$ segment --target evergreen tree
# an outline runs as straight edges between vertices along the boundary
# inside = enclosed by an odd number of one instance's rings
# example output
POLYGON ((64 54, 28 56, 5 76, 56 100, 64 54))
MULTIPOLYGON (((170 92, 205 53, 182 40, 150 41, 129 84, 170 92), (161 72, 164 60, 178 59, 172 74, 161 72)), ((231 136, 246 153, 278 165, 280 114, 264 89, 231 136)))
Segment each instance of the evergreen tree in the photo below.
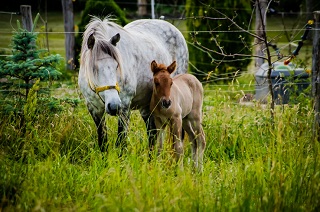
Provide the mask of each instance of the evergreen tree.
MULTIPOLYGON (((37 79, 41 81, 54 80, 61 74, 56 67, 61 59, 62 59, 60 55, 49 55, 46 50, 39 50, 36 43, 38 34, 33 31, 30 32, 21 28, 18 21, 18 29, 13 33, 12 42, 12 56, 7 57, 7 60, 0 61, 0 80, 1 78, 0 88, 2 91, 1 106, 7 105, 7 109, 11 108, 13 110, 14 106, 17 102, 9 100, 18 100, 21 102, 22 106, 17 108, 20 112, 24 104, 27 100, 29 91, 37 79), (10 104, 4 104, 4 102, 9 103, 10 104)), ((37 20, 38 16, 34 19, 37 20)), ((34 27, 36 24, 35 20, 34 27)), ((44 90, 45 88, 40 89, 44 90)))
POLYGON ((216 75, 218 76, 222 74, 245 70, 250 61, 250 57, 243 61, 243 58, 233 58, 225 57, 214 52, 220 52, 221 47, 225 53, 230 54, 240 53, 241 54, 251 54, 251 50, 250 45, 253 38, 246 33, 242 32, 229 21, 223 18, 223 16, 214 10, 213 7, 232 19, 239 25, 245 29, 247 29, 251 14, 251 8, 250 1, 242 0, 234 1, 230 0, 224 1, 213 0, 203 1, 186 0, 187 17, 193 17, 186 20, 188 31, 191 31, 188 38, 193 45, 189 45, 190 57, 190 61, 196 68, 190 66, 191 71, 201 80, 208 79, 208 76, 216 75), (202 72, 209 74, 205 76, 202 72))

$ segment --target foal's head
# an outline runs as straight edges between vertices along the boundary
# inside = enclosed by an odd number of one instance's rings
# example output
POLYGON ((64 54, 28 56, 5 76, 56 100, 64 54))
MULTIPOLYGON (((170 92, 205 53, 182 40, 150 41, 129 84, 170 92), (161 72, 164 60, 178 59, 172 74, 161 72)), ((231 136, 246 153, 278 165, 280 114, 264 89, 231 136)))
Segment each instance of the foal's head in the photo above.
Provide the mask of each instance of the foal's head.
POLYGON ((172 84, 173 83, 170 74, 174 72, 176 68, 176 61, 175 61, 170 65, 167 67, 163 64, 158 64, 154 61, 152 61, 151 66, 151 71, 153 72, 153 76, 154 88, 153 95, 160 99, 160 103, 162 108, 168 109, 171 106, 170 91, 172 84))

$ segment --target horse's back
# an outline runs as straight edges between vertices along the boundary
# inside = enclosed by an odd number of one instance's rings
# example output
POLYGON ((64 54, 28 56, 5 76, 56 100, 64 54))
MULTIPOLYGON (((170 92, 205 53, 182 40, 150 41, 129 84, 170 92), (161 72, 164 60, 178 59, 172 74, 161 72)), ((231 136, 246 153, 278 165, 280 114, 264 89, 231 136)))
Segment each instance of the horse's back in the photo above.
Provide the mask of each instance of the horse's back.
MULTIPOLYGON (((176 60, 178 65, 174 75, 182 73, 186 73, 188 69, 188 65, 189 55, 187 45, 185 40, 181 32, 173 25, 168 22, 163 20, 151 19, 140 19, 142 20, 137 20, 130 23, 125 26, 124 29, 131 34, 136 37, 144 40, 145 45, 151 44, 151 46, 154 46, 153 52, 155 57, 159 56, 158 61, 165 64, 176 60), (162 62, 160 56, 165 58, 162 62)), ((150 63, 150 61, 147 62, 150 63)))
POLYGON ((201 83, 194 75, 188 74, 181 74, 174 77, 173 80, 174 85, 175 85, 171 91, 172 92, 173 91, 172 95, 177 96, 174 98, 179 99, 180 105, 183 110, 183 112, 182 116, 184 117, 187 115, 192 111, 196 112, 197 113, 201 113, 203 101, 203 87, 201 83))
POLYGON ((189 88, 186 90, 190 90, 193 93, 199 94, 203 95, 203 87, 201 83, 194 75, 185 73, 187 74, 183 74, 177 75, 174 77, 173 78, 174 83, 176 83, 179 88, 183 91, 182 87, 187 88, 189 88))

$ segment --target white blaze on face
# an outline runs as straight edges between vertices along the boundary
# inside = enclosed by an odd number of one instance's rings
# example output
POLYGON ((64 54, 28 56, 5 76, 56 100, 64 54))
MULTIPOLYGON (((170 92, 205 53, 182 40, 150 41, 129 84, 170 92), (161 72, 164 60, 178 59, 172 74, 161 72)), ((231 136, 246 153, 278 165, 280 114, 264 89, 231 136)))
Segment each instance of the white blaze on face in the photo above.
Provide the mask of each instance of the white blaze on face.
MULTIPOLYGON (((99 71, 98 70, 97 81, 97 86, 115 86, 117 83, 117 71, 118 65, 116 61, 108 55, 107 57, 99 59, 96 64, 99 71)), ((115 89, 109 89, 99 93, 100 96, 105 103, 105 110, 108 114, 112 115, 116 115, 121 106, 121 102, 118 91, 115 89)))

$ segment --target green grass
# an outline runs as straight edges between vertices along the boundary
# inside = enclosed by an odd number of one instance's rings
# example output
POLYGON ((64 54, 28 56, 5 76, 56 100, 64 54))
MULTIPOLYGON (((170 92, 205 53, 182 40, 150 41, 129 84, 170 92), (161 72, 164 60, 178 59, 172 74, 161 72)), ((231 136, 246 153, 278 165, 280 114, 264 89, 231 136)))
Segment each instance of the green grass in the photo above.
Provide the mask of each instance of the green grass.
MULTIPOLYGON (((49 12, 47 17, 48 38, 49 42, 49 49, 51 53, 56 53, 65 56, 64 37, 64 25, 62 12, 49 12)), ((17 19, 21 23, 21 15, 0 14, 0 30, 1 28, 0 35, 1 39, 0 40, 0 55, 5 54, 10 54, 11 51, 10 46, 12 34, 17 28, 17 19)), ((36 31, 40 33, 39 36, 39 47, 46 48, 46 38, 44 26, 45 26, 45 13, 40 13, 41 18, 38 21, 36 31)), ((74 17, 74 22, 76 26, 80 20, 80 13, 76 13, 74 17)), ((33 14, 33 18, 35 18, 37 14, 33 14)))
MULTIPOLYGON (((31 127, 24 134, 20 131, 15 119, 2 117, 0 132, 1 137, 0 152, 0 189, 2 197, 1 204, 3 209, 11 211, 20 210, 75 210, 79 211, 96 210, 182 211, 243 210, 294 210, 310 211, 319 209, 320 200, 319 155, 319 143, 312 140, 312 130, 313 116, 312 109, 306 105, 295 105, 277 108, 275 112, 274 127, 271 123, 269 111, 257 103, 250 107, 237 104, 233 101, 234 96, 227 95, 216 90, 212 94, 212 101, 204 107, 204 127, 207 143, 203 173, 193 173, 190 161, 190 144, 185 141, 184 171, 177 170, 171 163, 169 144, 167 142, 162 157, 148 161, 148 145, 144 124, 136 111, 132 115, 128 139, 128 151, 121 159, 117 155, 118 149, 111 149, 108 154, 100 152, 97 146, 95 126, 83 103, 77 108, 69 108, 58 114, 38 114, 31 127)), ((107 122, 110 141, 113 145, 116 137, 116 118, 110 117, 107 122)))
MULTIPOLYGON (((0 137, 0 210, 9 211, 35 211, 39 210, 56 211, 194 211, 318 211, 320 206, 320 160, 319 143, 313 140, 313 108, 306 98, 298 104, 276 107, 274 121, 270 120, 270 107, 255 102, 250 106, 242 106, 236 102, 242 94, 241 90, 253 89, 243 77, 224 87, 211 87, 205 84, 205 97, 203 126, 206 135, 207 147, 205 153, 203 173, 194 173, 191 166, 190 143, 185 141, 184 171, 176 170, 171 161, 169 144, 167 141, 162 156, 149 161, 147 137, 143 121, 136 111, 132 113, 128 138, 128 151, 121 157, 116 156, 119 150, 113 147, 117 132, 117 121, 115 117, 108 117, 107 122, 109 139, 111 146, 109 153, 101 153, 97 145, 96 127, 82 100, 78 107, 66 106, 63 112, 55 113, 43 112, 48 110, 39 104, 40 113, 32 114, 34 118, 25 132, 20 129, 18 116, 1 114, 0 137)), ((58 97, 79 97, 75 78, 70 81, 56 83, 54 93, 58 97)), ((50 43, 54 44, 53 51, 62 54, 63 37, 53 33, 50 43)), ((53 31, 61 30, 62 24, 49 25, 53 31)), ((57 14, 52 20, 60 22, 57 14)), ((1 47, 6 43, 1 36, 1 47)))

